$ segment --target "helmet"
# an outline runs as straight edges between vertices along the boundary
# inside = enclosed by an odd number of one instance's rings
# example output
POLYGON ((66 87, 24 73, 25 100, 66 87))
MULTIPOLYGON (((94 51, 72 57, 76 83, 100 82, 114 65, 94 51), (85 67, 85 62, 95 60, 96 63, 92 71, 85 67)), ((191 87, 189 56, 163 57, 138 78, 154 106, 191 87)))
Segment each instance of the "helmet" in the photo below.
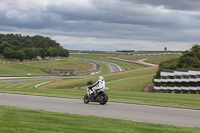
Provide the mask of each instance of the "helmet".
POLYGON ((101 77, 100 75, 99 80, 102 80, 103 82, 104 79, 102 75, 101 77))

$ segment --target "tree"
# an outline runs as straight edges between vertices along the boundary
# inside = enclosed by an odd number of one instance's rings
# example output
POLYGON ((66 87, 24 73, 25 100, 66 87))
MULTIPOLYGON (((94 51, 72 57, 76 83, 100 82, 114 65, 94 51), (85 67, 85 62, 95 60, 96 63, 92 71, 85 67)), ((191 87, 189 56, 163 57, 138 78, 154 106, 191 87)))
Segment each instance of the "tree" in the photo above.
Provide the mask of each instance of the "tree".
POLYGON ((35 56, 40 56, 43 58, 46 56, 50 56, 54 57, 59 56, 68 57, 69 55, 69 51, 65 49, 58 43, 54 40, 52 40, 48 37, 45 37, 37 35, 32 37, 28 36, 23 36, 20 34, 9 34, 3 35, 5 34, 0 34, 0 54, 8 58, 18 59, 22 60, 23 59, 31 59, 37 57, 35 56))
POLYGON ((177 69, 178 62, 179 58, 174 58, 170 59, 166 61, 164 61, 159 64, 159 68, 155 76, 153 77, 155 78, 159 78, 160 77, 160 73, 161 71, 166 69, 175 70, 177 69))
POLYGON ((200 59, 199 61, 198 57, 194 56, 195 57, 189 56, 184 56, 180 57, 180 59, 178 61, 178 68, 183 68, 187 69, 194 68, 200 68, 200 59))
MULTIPOLYGON (((200 61, 200 45, 196 44, 190 49, 191 53, 192 51, 195 57, 196 56, 200 61)), ((190 51, 185 51, 187 52, 184 52, 185 57, 188 53, 186 53, 190 51)))
POLYGON ((52 57, 55 57, 59 55, 59 50, 56 48, 50 47, 47 51, 48 55, 52 57))
POLYGON ((178 62, 178 68, 187 68, 185 69, 194 68, 200 68, 200 46, 198 45, 194 45, 188 52, 188 50, 184 52, 182 56, 180 58, 178 62))
POLYGON ((69 51, 67 49, 63 49, 63 51, 61 55, 59 56, 68 57, 69 55, 69 51))
POLYGON ((7 47, 5 48, 4 48, 3 52, 3 56, 9 58, 14 58, 16 53, 12 48, 7 47))
POLYGON ((39 55, 37 55, 43 58, 44 58, 47 54, 45 50, 41 48, 38 48, 39 55))
POLYGON ((9 46, 9 43, 7 41, 3 41, 0 45, 0 54, 5 50, 3 49, 9 46))
POLYGON ((25 53, 21 50, 20 50, 16 51, 16 53, 15 58, 21 60, 19 61, 23 61, 25 58, 25 53))
POLYGON ((70 56, 69 55, 69 51, 63 48, 64 47, 60 47, 58 48, 59 56, 66 57, 70 56))
POLYGON ((31 55, 32 52, 30 48, 24 48, 23 51, 25 55, 25 59, 32 59, 34 57, 32 56, 31 55))

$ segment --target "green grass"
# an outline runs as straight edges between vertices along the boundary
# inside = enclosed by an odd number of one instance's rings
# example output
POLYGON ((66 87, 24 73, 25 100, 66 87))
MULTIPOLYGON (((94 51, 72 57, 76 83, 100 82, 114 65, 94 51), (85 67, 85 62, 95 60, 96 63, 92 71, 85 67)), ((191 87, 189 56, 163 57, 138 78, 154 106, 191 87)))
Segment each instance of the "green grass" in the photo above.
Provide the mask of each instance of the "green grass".
POLYGON ((101 73, 102 74, 110 73, 111 71, 108 65, 101 63, 100 62, 101 70, 102 68, 101 73))
POLYGON ((150 105, 159 106, 172 107, 179 108, 198 109, 199 111, 200 107, 200 103, 198 102, 200 99, 199 95, 195 94, 176 94, 158 93, 153 93, 135 92, 131 92, 123 91, 125 92, 113 91, 109 91, 106 93, 108 93, 110 101, 117 102, 127 103, 138 104, 150 105))
POLYGON ((9 62, 11 63, 4 64, 0 64, 0 76, 25 76, 28 74, 26 73, 31 73, 31 75, 50 75, 50 74, 45 72, 39 69, 41 68, 58 69, 76 70, 80 71, 87 70, 92 68, 92 64, 80 60, 65 58, 60 59, 62 60, 44 61, 45 60, 39 61, 27 61, 19 63, 15 63, 15 62, 0 58, 2 60, 0 61, 9 62))
POLYGON ((147 59, 145 62, 157 64, 159 64, 163 61, 165 61, 172 58, 177 58, 181 56, 182 55, 176 54, 173 54, 169 55, 159 55, 145 56, 141 56, 127 55, 114 55, 114 57, 120 58, 133 61, 136 61, 140 59, 147 59))
MULTIPOLYGON (((155 73, 157 69, 158 68, 152 67, 147 67, 149 68, 144 68, 140 69, 127 71, 115 73, 105 74, 101 75, 104 76, 106 82, 106 86, 107 86, 112 90, 129 90, 133 89, 136 91, 142 91, 143 88, 144 90, 144 86, 152 81, 153 76, 155 73)), ((43 88, 48 89, 70 89, 77 88, 81 85, 86 85, 87 81, 93 81, 95 82, 98 78, 99 75, 95 75, 86 78, 80 79, 70 79, 58 80, 47 85, 43 86, 43 88)))
MULTIPOLYGON (((58 79, 65 78, 70 78, 67 76, 51 76, 47 75, 49 76, 30 76, 22 77, 24 76, 20 77, 5 77, 2 79, 0 79, 0 81, 5 80, 11 80, 9 81, 16 80, 25 80, 29 79, 27 80, 31 79, 46 80, 58 79)), ((69 76, 72 77, 79 77, 77 76, 69 76)))
POLYGON ((6 82, 0 83, 0 93, 11 93, 20 94, 35 95, 46 96, 59 97, 76 98, 82 98, 82 96, 84 93, 84 91, 83 90, 79 91, 73 90, 66 90, 62 89, 58 90, 52 89, 35 89, 34 87, 35 85, 48 81, 52 81, 50 80, 35 80, 31 81, 20 81, 6 82))
POLYGON ((160 124, 147 123, 143 122, 136 122, 125 120, 106 118, 91 116, 85 116, 63 113, 59 113, 43 111, 24 109, 14 107, 0 106, 0 132, 3 133, 92 133, 96 132, 101 133, 200 133, 200 128, 185 127, 160 124))
POLYGON ((117 91, 136 91, 143 92, 146 85, 152 81, 152 76, 153 78, 154 74, 148 74, 146 75, 136 76, 125 78, 115 80, 107 82, 105 85, 110 87, 110 90, 117 91))
POLYGON ((14 62, 6 59, 0 58, 0 62, 14 62))
POLYGON ((24 64, 11 63, 9 64, 0 64, 0 76, 25 76, 28 74, 26 73, 31 73, 31 75, 49 75, 49 74, 37 68, 36 68, 29 66, 29 67, 22 65, 24 64))
POLYGON ((63 58, 59 60, 46 61, 44 60, 41 61, 25 62, 20 63, 24 65, 24 66, 31 67, 39 68, 56 69, 62 69, 75 70, 79 71, 88 70, 92 68, 92 64, 79 60, 66 58, 64 60, 63 58))

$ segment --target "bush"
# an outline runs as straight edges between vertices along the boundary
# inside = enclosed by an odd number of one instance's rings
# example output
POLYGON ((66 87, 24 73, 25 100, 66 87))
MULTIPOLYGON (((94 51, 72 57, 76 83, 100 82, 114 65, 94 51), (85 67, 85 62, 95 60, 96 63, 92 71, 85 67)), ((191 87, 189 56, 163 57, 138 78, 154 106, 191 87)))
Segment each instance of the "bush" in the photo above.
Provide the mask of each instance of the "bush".
POLYGON ((88 80, 87 85, 92 85, 93 83, 93 81, 89 81, 88 80))
POLYGON ((162 61, 159 65, 159 69, 157 71, 155 76, 153 77, 157 79, 158 78, 160 78, 160 72, 166 69, 172 70, 176 70, 177 68, 178 63, 177 63, 179 59, 180 58, 174 58, 170 59, 166 61, 162 61))

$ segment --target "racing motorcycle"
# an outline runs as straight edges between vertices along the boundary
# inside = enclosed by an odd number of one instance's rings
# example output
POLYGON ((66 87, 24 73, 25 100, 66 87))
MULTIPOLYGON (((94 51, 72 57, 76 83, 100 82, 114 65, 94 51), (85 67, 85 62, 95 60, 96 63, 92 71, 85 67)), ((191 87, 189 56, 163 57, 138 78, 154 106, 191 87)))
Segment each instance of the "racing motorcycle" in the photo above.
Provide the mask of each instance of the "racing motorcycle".
POLYGON ((85 104, 88 104, 90 102, 98 102, 102 105, 106 104, 108 100, 108 95, 105 93, 103 93, 109 89, 110 88, 104 87, 106 88, 93 90, 89 88, 87 88, 87 93, 84 97, 84 100, 83 100, 85 104))

